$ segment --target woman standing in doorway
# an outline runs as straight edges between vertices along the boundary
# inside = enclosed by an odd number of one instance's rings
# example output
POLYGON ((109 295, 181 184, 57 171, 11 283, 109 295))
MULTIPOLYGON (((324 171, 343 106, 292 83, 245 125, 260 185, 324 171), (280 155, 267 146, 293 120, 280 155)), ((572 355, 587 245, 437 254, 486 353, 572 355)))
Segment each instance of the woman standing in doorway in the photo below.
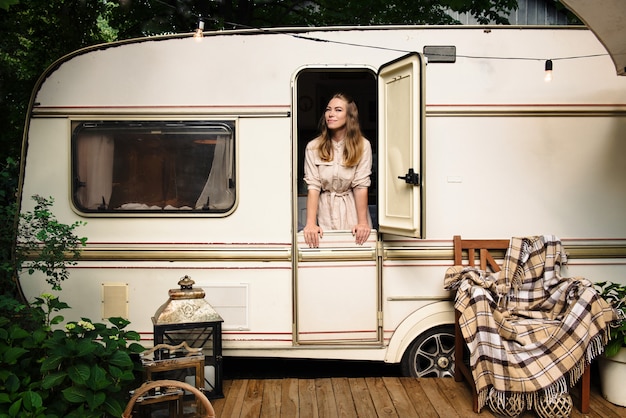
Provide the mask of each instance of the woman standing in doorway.
POLYGON ((337 93, 330 99, 320 123, 321 134, 307 144, 305 154, 304 179, 308 186, 306 224, 303 230, 305 241, 309 247, 319 247, 319 239, 323 237, 324 230, 352 230, 357 245, 363 245, 370 233, 372 223, 368 209, 368 188, 371 182, 372 152, 370 143, 362 134, 359 122, 357 106, 353 100, 345 94, 337 93))

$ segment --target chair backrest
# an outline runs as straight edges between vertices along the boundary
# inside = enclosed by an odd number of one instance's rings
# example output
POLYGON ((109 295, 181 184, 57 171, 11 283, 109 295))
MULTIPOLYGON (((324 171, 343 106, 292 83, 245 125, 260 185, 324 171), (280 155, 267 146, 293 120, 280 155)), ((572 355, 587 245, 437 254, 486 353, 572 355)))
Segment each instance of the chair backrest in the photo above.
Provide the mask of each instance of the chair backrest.
POLYGON ((454 238, 454 265, 463 265, 463 250, 467 251, 468 266, 477 267, 486 272, 488 266, 494 273, 500 271, 501 267, 490 252, 490 250, 507 250, 510 242, 508 239, 481 239, 471 240, 463 239, 457 234, 454 238))

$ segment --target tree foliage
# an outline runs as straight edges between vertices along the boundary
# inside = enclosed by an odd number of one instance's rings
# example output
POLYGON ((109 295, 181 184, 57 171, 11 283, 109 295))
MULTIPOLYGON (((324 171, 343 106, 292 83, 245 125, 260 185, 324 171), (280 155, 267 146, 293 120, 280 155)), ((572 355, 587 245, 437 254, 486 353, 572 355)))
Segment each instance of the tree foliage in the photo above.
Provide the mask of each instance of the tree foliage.
POLYGON ((119 29, 121 38, 176 32, 184 32, 193 29, 199 16, 204 17, 208 28, 306 26, 356 25, 409 24, 454 24, 459 23, 452 18, 448 11, 456 11, 473 15, 480 24, 490 23, 503 24, 508 23, 506 16, 517 7, 517 0, 394 0, 345 0, 341 2, 326 0, 229 0, 209 1, 187 0, 166 1, 158 0, 120 0, 111 18, 110 25, 119 29))
POLYGON ((37 79, 46 68, 57 59, 74 50, 93 44, 109 41, 98 25, 98 17, 103 15, 107 2, 99 1, 61 0, 23 0, 17 4, 13 4, 6 10, 0 10, 0 124, 3 128, 0 133, 0 141, 2 145, 0 161, 4 161, 9 156, 18 159, 21 143, 21 136, 27 109, 31 93, 37 79))

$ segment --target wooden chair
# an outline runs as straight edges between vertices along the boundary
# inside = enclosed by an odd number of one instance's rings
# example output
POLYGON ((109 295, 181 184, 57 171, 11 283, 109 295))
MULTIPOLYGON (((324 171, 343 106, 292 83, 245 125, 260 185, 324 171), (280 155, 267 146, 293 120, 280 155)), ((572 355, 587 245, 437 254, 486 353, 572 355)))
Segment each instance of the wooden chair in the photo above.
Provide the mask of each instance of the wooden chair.
MULTIPOLYGON (((499 272, 501 268, 489 250, 507 250, 510 240, 463 240, 457 234, 454 238, 454 265, 466 265, 472 267, 477 267, 483 270, 491 269, 494 273, 499 272), (467 251, 467 263, 463 263, 463 252, 467 251)), ((474 412, 478 412, 478 396, 474 382, 469 361, 469 354, 462 335, 459 320, 461 313, 455 309, 455 368, 454 377, 457 382, 467 381, 471 388, 473 401, 473 408, 474 412)))
MULTIPOLYGON (((479 268, 484 271, 500 272, 501 268, 492 253, 498 252, 498 256, 504 256, 509 245, 510 241, 506 239, 487 239, 471 240, 463 239, 458 235, 453 238, 454 246, 454 265, 465 265, 479 268), (463 262, 463 252, 467 252, 467 263, 463 262)), ((463 337, 459 323, 460 312, 455 310, 455 381, 461 382, 465 379, 471 388, 473 401, 473 411, 478 413, 478 394, 475 386, 469 361, 469 353, 463 337)), ((583 374, 578 383, 579 387, 579 408, 582 413, 589 413, 590 383, 591 374, 589 365, 587 365, 583 374)))

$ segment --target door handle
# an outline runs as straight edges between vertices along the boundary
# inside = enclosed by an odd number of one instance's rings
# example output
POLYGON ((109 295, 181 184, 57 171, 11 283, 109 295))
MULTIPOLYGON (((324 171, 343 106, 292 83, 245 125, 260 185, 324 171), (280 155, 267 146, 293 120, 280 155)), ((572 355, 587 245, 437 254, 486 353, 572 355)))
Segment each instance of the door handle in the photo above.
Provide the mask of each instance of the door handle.
POLYGON ((419 174, 415 172, 412 168, 409 168, 408 173, 404 176, 398 176, 399 179, 403 180, 408 184, 419 186, 420 184, 420 179, 419 174))

